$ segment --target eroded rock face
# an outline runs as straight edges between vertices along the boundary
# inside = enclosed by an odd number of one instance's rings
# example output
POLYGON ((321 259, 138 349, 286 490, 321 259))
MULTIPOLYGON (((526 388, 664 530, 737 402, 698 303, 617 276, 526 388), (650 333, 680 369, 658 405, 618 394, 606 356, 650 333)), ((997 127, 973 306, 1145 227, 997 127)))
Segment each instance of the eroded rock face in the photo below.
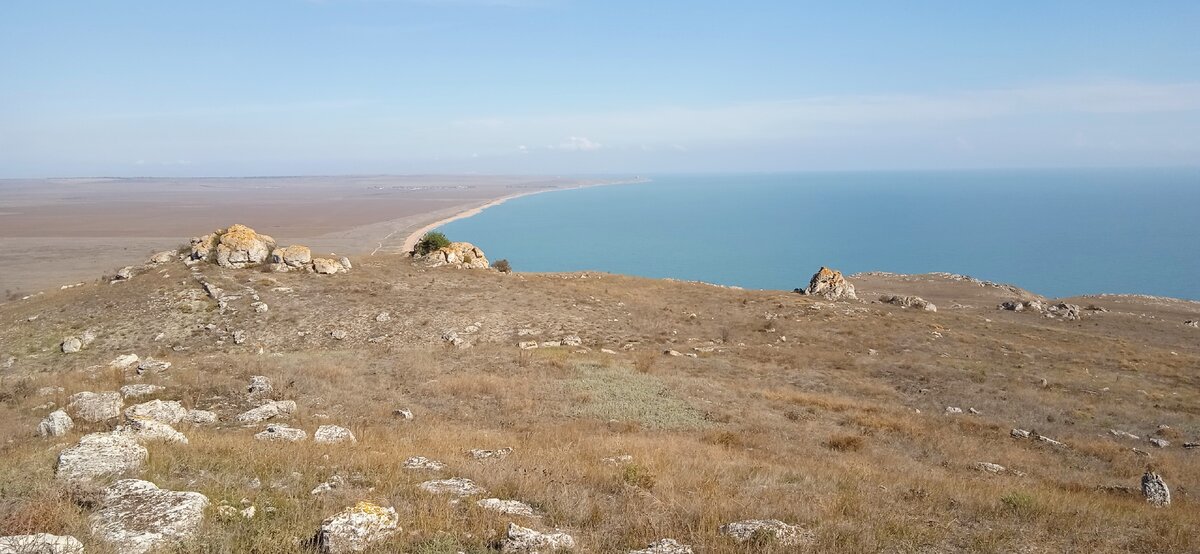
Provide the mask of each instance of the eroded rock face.
POLYGON ((482 250, 472 244, 464 242, 455 242, 424 255, 414 255, 414 259, 429 267, 451 266, 459 268, 472 269, 489 269, 490 264, 482 250))
POLYGON ((936 312, 937 308, 933 303, 916 296, 882 296, 879 301, 907 308, 913 308, 925 311, 936 312))
POLYGON ((787 524, 779 520, 749 520, 731 523, 721 526, 720 533, 729 537, 738 542, 746 542, 764 537, 772 537, 777 544, 784 546, 794 546, 809 543, 814 539, 813 533, 796 526, 787 524))
POLYGON ((289 400, 268 402, 256 408, 247 411, 237 416, 238 423, 249 424, 258 423, 275 417, 292 415, 296 410, 296 402, 289 400))
POLYGON ((60 409, 53 412, 46 416, 39 424, 37 429, 39 436, 46 437, 56 437, 65 435, 74 425, 73 420, 68 416, 66 412, 60 409))
POLYGON ((153 400, 131 406, 125 409, 124 414, 128 420, 141 419, 148 419, 167 424, 175 424, 183 420, 187 415, 188 411, 177 401, 153 400))
POLYGON ((845 279, 841 272, 825 267, 821 267, 818 272, 813 275, 807 288, 795 290, 802 294, 820 296, 828 300, 857 299, 854 286, 845 279))
POLYGON ((510 522, 501 549, 501 553, 540 554, 548 554, 560 550, 569 550, 575 548, 576 543, 573 537, 565 533, 560 532, 542 533, 510 522))
POLYGON ((91 423, 105 421, 120 416, 123 405, 123 399, 121 393, 114 391, 109 391, 97 393, 86 391, 74 394, 70 397, 67 409, 78 418, 91 423))
POLYGON ((381 506, 367 502, 360 502, 353 507, 348 508, 322 522, 315 541, 319 550, 324 553, 333 554, 363 551, 371 545, 392 535, 398 531, 398 516, 394 508, 381 506))
POLYGON ((224 230, 219 230, 209 235, 192 239, 191 243, 192 249, 191 255, 192 259, 214 262, 223 267, 232 268, 244 268, 264 263, 276 245, 274 238, 258 233, 245 225, 235 224, 224 230))
POLYGON ((62 451, 59 455, 56 471, 56 478, 71 482, 86 481, 100 476, 120 474, 139 470, 147 459, 148 453, 133 436, 120 432, 110 433, 94 433, 86 435, 80 439, 79 443, 62 451))
POLYGON ((650 545, 643 549, 631 551, 627 554, 694 554, 693 550, 691 546, 682 544, 672 539, 662 539, 650 545))
POLYGON ((90 517, 93 534, 114 546, 121 554, 140 554, 181 542, 194 535, 202 523, 205 509, 209 503, 208 498, 197 492, 178 492, 161 489, 151 482, 133 479, 126 479, 115 482, 104 491, 100 509, 90 517))
POLYGON ((1169 488, 1163 479, 1156 473, 1148 471, 1142 476, 1141 483, 1141 487, 1143 495, 1148 503, 1156 507, 1168 507, 1171 503, 1171 497, 1169 488))
POLYGON ((314 434, 314 442, 325 444, 332 444, 345 442, 352 443, 358 442, 350 430, 336 425, 320 425, 314 434))
POLYGON ((60 536, 43 533, 0 537, 0 554, 84 554, 84 548, 81 542, 72 536, 60 536))

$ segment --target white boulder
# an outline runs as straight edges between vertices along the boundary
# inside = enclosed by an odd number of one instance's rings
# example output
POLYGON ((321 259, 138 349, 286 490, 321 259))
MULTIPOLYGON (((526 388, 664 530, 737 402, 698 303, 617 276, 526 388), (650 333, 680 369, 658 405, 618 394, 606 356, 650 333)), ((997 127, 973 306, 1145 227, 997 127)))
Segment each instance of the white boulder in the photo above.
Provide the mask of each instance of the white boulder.
POLYGON ((121 554, 141 554, 180 543, 194 535, 203 521, 205 509, 209 503, 208 498, 197 492, 178 492, 161 489, 151 482, 134 479, 126 479, 115 482, 104 491, 100 509, 90 517, 92 531, 97 537, 110 544, 121 554))

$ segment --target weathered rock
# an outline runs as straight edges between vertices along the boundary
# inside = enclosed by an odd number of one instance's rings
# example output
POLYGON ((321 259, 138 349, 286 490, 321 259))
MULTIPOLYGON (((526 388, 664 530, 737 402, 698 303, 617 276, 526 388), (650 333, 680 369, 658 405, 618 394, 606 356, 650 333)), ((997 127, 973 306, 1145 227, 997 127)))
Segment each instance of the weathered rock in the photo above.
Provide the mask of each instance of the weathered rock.
POLYGON ((238 415, 236 419, 239 423, 248 424, 258 423, 275 417, 288 416, 294 413, 297 409, 295 401, 286 400, 284 401, 271 401, 238 415))
POLYGON ((360 502, 353 507, 346 509, 322 522, 315 541, 319 550, 324 553, 333 554, 364 551, 372 544, 389 537, 398 531, 398 516, 394 508, 389 507, 385 508, 368 502, 360 502))
POLYGON ((66 337, 61 344, 61 349, 63 353, 76 353, 83 349, 82 340, 77 337, 66 337))
POLYGON ((813 275, 807 288, 795 290, 802 294, 820 296, 828 300, 857 299, 854 286, 845 279, 841 272, 825 267, 821 267, 818 272, 813 275))
POLYGON ((628 554, 694 554, 691 546, 682 544, 672 539, 663 539, 649 545, 643 549, 630 551, 628 554))
POLYGON ((245 343, 247 339, 246 332, 243 330, 236 330, 232 333, 232 337, 235 345, 241 345, 245 343))
POLYGON ((275 245, 274 239, 266 235, 260 234, 247 226, 235 224, 223 232, 219 232, 216 241, 216 263, 222 267, 233 268, 245 268, 265 262, 275 245))
POLYGON ((501 553, 542 554, 549 554, 559 550, 569 550, 574 549, 576 544, 573 537, 565 533, 559 532, 543 533, 509 522, 506 537, 502 544, 501 553))
POLYGON ((1147 470, 1142 477, 1141 482, 1142 493, 1148 503, 1156 507, 1168 507, 1171 503, 1170 491, 1164 480, 1156 473, 1147 470))
POLYGON ((342 255, 338 261, 342 268, 347 271, 352 269, 352 264, 348 257, 342 255))
POLYGON ((72 536, 60 536, 43 533, 0 537, 0 554, 84 554, 85 550, 81 542, 72 536))
POLYGON ((1048 315, 1072 321, 1080 319, 1082 312, 1080 306, 1072 304, 1062 303, 1050 306, 1047 311, 1048 315))
POLYGON ((450 494, 460 496, 471 496, 485 493, 486 491, 469 479, 463 478, 450 478, 452 479, 434 480, 424 482, 419 485, 421 489, 434 494, 450 494))
POLYGON ((880 301, 906 308, 913 308, 925 311, 936 312, 937 310, 936 306, 928 301, 916 296, 895 296, 884 296, 880 297, 880 301))
POLYGON ((187 415, 188 411, 177 401, 165 401, 157 399, 131 406, 125 409, 124 414, 127 419, 148 419, 158 421, 170 425, 182 421, 187 415))
POLYGON ((294 245, 282 248, 277 248, 272 252, 271 261, 277 264, 283 264, 286 268, 301 269, 309 267, 312 261, 311 251, 308 247, 300 245, 294 245))
POLYGON ((408 458, 403 464, 404 469, 437 470, 441 470, 446 467, 444 463, 420 456, 408 458))
POLYGON ((1196 328, 1200 328, 1200 320, 1188 320, 1184 322, 1184 325, 1189 327, 1196 328))
POLYGON ((1002 473, 1006 471, 1005 467, 1001 465, 987 462, 978 462, 974 465, 976 469, 989 473, 997 474, 1002 473))
POLYGON ((62 451, 59 455, 56 471, 56 478, 68 481, 84 481, 101 476, 125 473, 140 469, 147 459, 147 451, 133 437, 121 432, 95 433, 86 435, 80 439, 79 443, 62 451))
POLYGON ((126 399, 155 394, 165 389, 165 387, 158 385, 141 383, 122 386, 120 390, 121 395, 126 399))
POLYGON ((176 251, 170 250, 169 250, 156 253, 149 258, 148 263, 155 265, 159 265, 168 263, 175 259, 178 254, 176 251))
POLYGON ((1157 448, 1166 448, 1170 446, 1170 442, 1164 439, 1152 437, 1147 440, 1151 443, 1151 445, 1157 448))
POLYGON ((779 520, 749 520, 731 523, 721 526, 720 533, 730 537, 737 542, 742 543, 766 537, 772 537, 777 544, 784 546, 794 546, 809 543, 814 539, 814 533, 796 526, 787 524, 779 520))
POLYGON ((1010 435, 1014 438, 1030 438, 1030 431, 1026 430, 1014 428, 1010 431, 1010 435))
POLYGON ((314 271, 319 274, 334 274, 346 271, 346 270, 338 261, 326 258, 314 258, 312 261, 314 271))
POLYGON ((446 246, 423 255, 414 256, 415 260, 429 267, 449 266, 468 269, 485 269, 491 267, 482 250, 469 243, 463 242, 455 242, 446 246))
POLYGON ((247 393, 251 395, 265 394, 272 391, 273 387, 269 378, 261 375, 256 375, 251 377, 250 383, 247 387, 247 393))
POLYGON ((498 460, 503 459, 510 455, 513 451, 513 448, 507 447, 493 450, 481 449, 472 449, 466 453, 475 460, 483 460, 494 459, 498 460))
POLYGON ((390 313, 385 311, 386 312, 381 312, 375 317, 375 321, 381 323, 390 321, 390 313))
POLYGON ((404 421, 413 421, 415 416, 412 411, 405 409, 395 409, 392 413, 393 416, 404 421))
POLYGON ((131 266, 126 266, 117 271, 115 275, 116 280, 127 280, 132 278, 135 274, 135 268, 131 266))
POLYGON ((1017 300, 1013 300, 1009 301, 1006 301, 998 305, 998 309, 1018 312, 1029 311, 1039 313, 1043 312, 1045 308, 1043 303, 1037 300, 1029 300, 1025 301, 1017 300))
POLYGON ((583 345, 583 341, 582 338, 576 335, 570 335, 565 337, 560 341, 563 346, 574 347, 579 347, 583 345))
POLYGON ((538 348, 538 343, 535 341, 520 341, 518 344, 519 349, 523 350, 527 350, 534 349, 538 348))
POLYGON ((285 425, 277 424, 272 424, 267 426, 265 430, 254 435, 254 438, 259 440, 297 442, 302 441, 307 439, 307 434, 304 430, 289 427, 285 425))
POLYGON ((125 430, 141 442, 160 441, 181 444, 188 444, 187 437, 166 423, 153 419, 135 417, 128 419, 125 430))
POLYGON ((959 407, 947 406, 944 411, 946 415, 954 415, 963 414, 963 410, 959 407))
POLYGON ((204 511, 209 503, 208 498, 197 492, 179 492, 161 489, 151 482, 133 479, 126 479, 115 482, 104 491, 101 508, 90 517, 92 532, 101 539, 113 545, 120 554, 140 554, 182 542, 195 534, 203 521, 204 511))
POLYGON ((346 331, 341 329, 336 329, 330 332, 331 337, 336 340, 344 340, 348 336, 346 331))
POLYGON ((1116 437, 1125 438, 1135 440, 1140 440, 1139 436, 1122 430, 1110 429, 1109 432, 1112 435, 1116 437))
POLYGON ((535 513, 532 507, 525 503, 514 500, 504 500, 496 498, 486 498, 476 502, 477 506, 486 509, 509 515, 513 515, 530 517, 534 517, 535 513))
POLYGON ((123 403, 123 399, 120 393, 115 391, 110 391, 98 393, 85 391, 71 395, 67 408, 75 417, 93 423, 104 421, 120 416, 123 403))
POLYGON ((147 358, 137 365, 137 373, 140 375, 148 372, 157 373, 161 373, 168 370, 172 366, 171 362, 151 358, 147 358))
POLYGON ((216 414, 210 411, 193 409, 188 411, 184 419, 185 422, 197 425, 204 425, 216 423, 218 418, 216 414))
POLYGON ((357 442, 356 438, 350 430, 336 425, 320 425, 313 435, 314 443, 331 444, 346 442, 353 443, 357 442))
POLYGON ((73 421, 66 412, 60 409, 53 412, 46 416, 39 424, 37 430, 39 436, 46 437, 56 437, 65 435, 74 425, 73 421))
POLYGON ((135 366, 139 361, 139 357, 135 354, 125 354, 117 357, 110 362, 108 366, 118 369, 128 369, 135 366))

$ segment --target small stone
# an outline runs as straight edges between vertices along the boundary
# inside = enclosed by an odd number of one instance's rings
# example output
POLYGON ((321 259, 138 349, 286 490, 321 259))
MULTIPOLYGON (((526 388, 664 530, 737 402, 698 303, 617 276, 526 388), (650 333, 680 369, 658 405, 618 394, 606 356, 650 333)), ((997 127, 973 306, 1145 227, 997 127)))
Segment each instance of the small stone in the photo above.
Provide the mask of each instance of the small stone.
POLYGON ((1002 473, 1006 471, 1005 467, 997 464, 985 462, 978 462, 975 464, 975 468, 981 471, 996 474, 1002 473))
POLYGON ((427 492, 435 494, 450 494, 458 496, 471 496, 485 493, 486 491, 469 479, 463 478, 450 478, 452 479, 435 480, 427 481, 420 484, 418 487, 427 492))
POLYGON ((476 502, 477 506, 486 509, 509 515, 523 516, 528 517, 534 517, 535 513, 532 507, 525 503, 513 500, 504 500, 496 498, 487 498, 476 502))
POLYGON ((331 337, 336 340, 344 340, 347 336, 347 332, 341 329, 336 329, 330 332, 331 337))
POLYGON ((388 322, 391 318, 389 312, 381 312, 375 317, 375 321, 381 323, 388 322))
POLYGON ((1109 433, 1115 437, 1124 438, 1135 440, 1140 440, 1139 436, 1122 430, 1110 429, 1109 433))
POLYGON ((673 357, 677 357, 682 356, 682 353, 672 349, 668 349, 663 352, 664 354, 665 355, 673 357))
POLYGON ((565 337, 560 341, 563 346, 574 347, 578 347, 583 345, 583 342, 582 338, 576 335, 570 335, 565 337))
POLYGON ((1141 487, 1143 495, 1149 504, 1156 507, 1168 507, 1171 503, 1170 491, 1164 480, 1157 474, 1148 470, 1143 476, 1141 480, 1141 487))
POLYGON ((151 358, 147 358, 137 366, 137 372, 139 375, 149 372, 160 373, 168 370, 172 366, 171 362, 164 361, 151 358))
POLYGON ((520 341, 518 344, 519 349, 523 350, 527 350, 534 349, 538 348, 538 343, 535 341, 520 341))
POLYGON ((351 508, 347 508, 341 512, 323 521, 317 534, 315 542, 320 552, 330 554, 337 554, 364 551, 371 545, 387 538, 399 531, 397 514, 394 508, 390 507, 385 508, 369 502, 360 502, 351 508))
POLYGON ((358 442, 350 430, 336 425, 322 425, 314 432, 314 442, 324 444, 333 444, 345 442, 354 443, 358 442))
POLYGON ((1030 438, 1030 432, 1026 430, 1013 428, 1009 434, 1014 438, 1030 438))
POLYGON ((289 427, 285 425, 277 424, 272 424, 267 426, 265 430, 254 435, 254 438, 258 440, 296 442, 307 440, 307 434, 304 430, 289 427))
POLYGON ((204 425, 216 423, 218 419, 216 414, 210 411, 193 409, 188 411, 184 419, 185 422, 197 425, 204 425))
POLYGON ((83 347, 82 341, 76 337, 67 337, 61 344, 61 349, 63 353, 78 353, 83 347))
POLYGON ((63 436, 74 427, 74 422, 65 411, 60 409, 51 413, 39 423, 37 430, 40 437, 56 437, 63 436))
POLYGON ((441 470, 447 466, 442 462, 419 456, 408 458, 403 464, 404 469, 435 470, 441 470))
POLYGON ((963 410, 959 407, 947 406, 945 409, 945 413, 948 415, 962 414, 963 410))
POLYGON ((510 455, 514 449, 507 447, 493 450, 479 449, 474 449, 467 452, 469 456, 476 460, 483 460, 494 459, 498 460, 503 459, 510 455))
POLYGON ((265 394, 271 392, 273 389, 271 382, 266 376, 256 375, 251 377, 250 383, 247 388, 247 393, 251 395, 265 394))
POLYGON ((575 541, 573 537, 565 533, 559 532, 543 533, 509 522, 506 537, 501 546, 501 553, 524 554, 537 554, 542 553, 547 554, 560 550, 570 550, 575 548, 575 541))
POLYGON ((131 406, 125 409, 124 414, 127 419, 150 419, 169 424, 174 424, 184 419, 188 412, 179 401, 166 401, 154 400, 131 406))
POLYGON ((132 434, 136 439, 142 442, 157 441, 162 441, 180 444, 189 444, 186 436, 176 430, 171 425, 153 419, 133 418, 128 421, 125 431, 132 434))
POLYGON ((344 270, 351 270, 352 266, 351 262, 347 256, 343 256, 338 259, 340 264, 344 270))

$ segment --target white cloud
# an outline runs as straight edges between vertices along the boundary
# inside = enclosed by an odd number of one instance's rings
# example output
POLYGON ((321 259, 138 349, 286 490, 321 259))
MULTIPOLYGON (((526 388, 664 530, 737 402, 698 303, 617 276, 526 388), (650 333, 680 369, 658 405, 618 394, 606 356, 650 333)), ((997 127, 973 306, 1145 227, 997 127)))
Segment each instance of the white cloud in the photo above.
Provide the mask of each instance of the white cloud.
POLYGON ((568 151, 594 151, 603 148, 601 144, 593 141, 585 137, 571 136, 565 141, 557 145, 548 146, 552 149, 568 151))

